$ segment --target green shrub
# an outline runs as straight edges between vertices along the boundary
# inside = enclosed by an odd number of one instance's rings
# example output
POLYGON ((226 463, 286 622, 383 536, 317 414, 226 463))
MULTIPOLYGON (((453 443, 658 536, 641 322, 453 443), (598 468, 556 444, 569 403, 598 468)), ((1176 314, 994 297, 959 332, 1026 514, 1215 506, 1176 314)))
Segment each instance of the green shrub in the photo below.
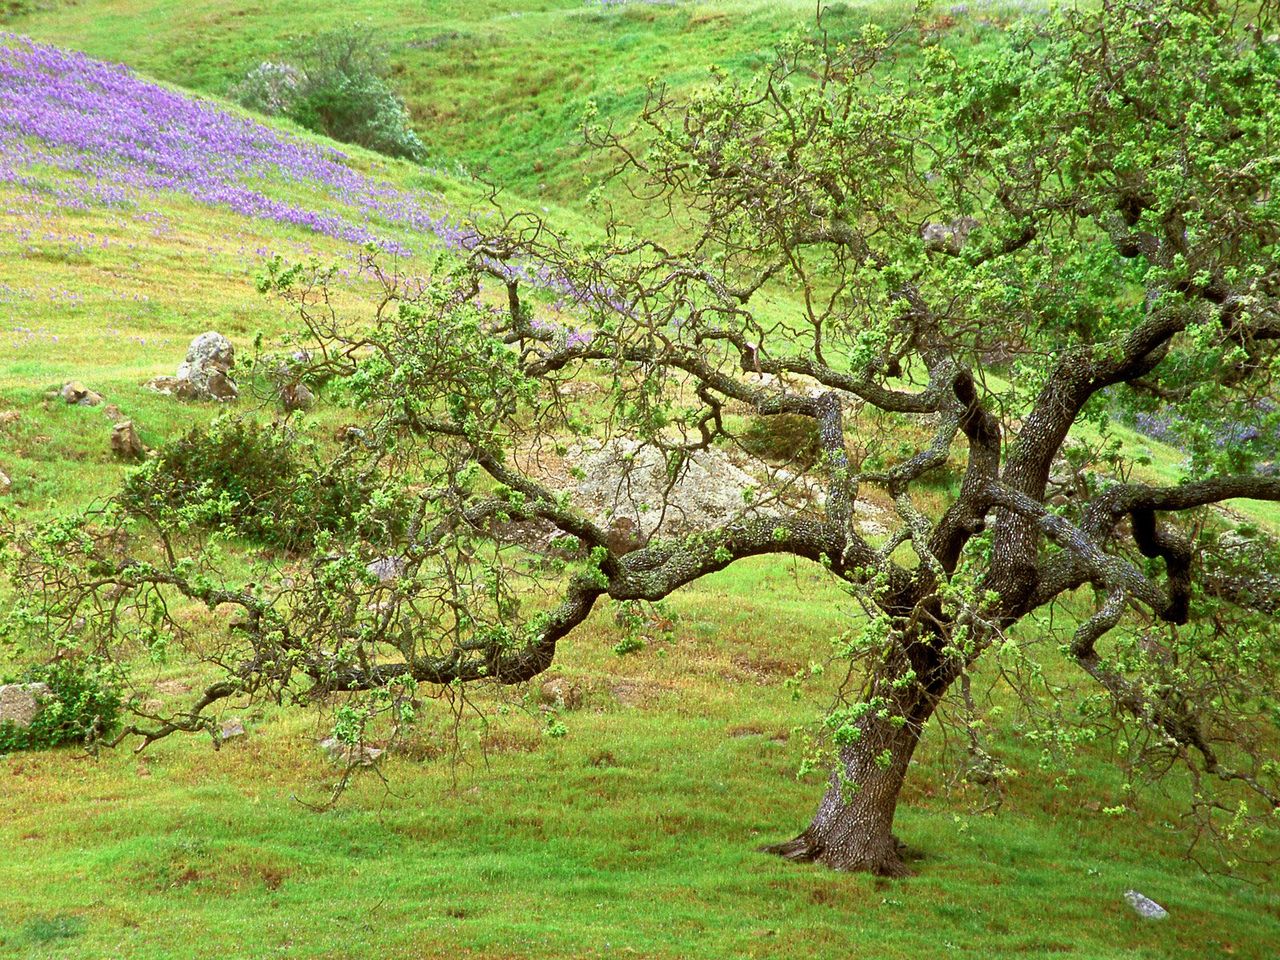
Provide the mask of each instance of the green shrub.
POLYGON ((91 743, 113 732, 118 725, 122 705, 117 668, 88 659, 83 661, 61 660, 31 668, 21 675, 4 681, 10 683, 46 683, 49 688, 49 698, 30 726, 23 728, 9 722, 0 724, 0 753, 52 747, 73 743, 91 743))
POLYGON ((382 51, 366 28, 355 26, 328 32, 296 42, 283 63, 263 62, 253 69, 231 91, 231 96, 247 107, 269 114, 287 116, 311 130, 393 156, 418 160, 423 158, 426 149, 412 129, 407 108, 386 80, 387 69, 382 51))
POLYGON ((782 414, 769 416, 753 416, 740 437, 743 448, 754 456, 767 460, 784 462, 807 467, 818 461, 822 451, 821 439, 817 425, 811 418, 793 414, 782 414))
POLYGON ((253 420, 223 418, 162 446, 157 457, 129 477, 119 498, 127 509, 165 525, 179 520, 209 527, 226 526, 245 536, 286 549, 308 548, 320 533, 349 534, 382 540, 400 533, 400 498, 375 497, 377 479, 342 462, 320 463, 308 443, 280 424, 264 426, 253 420))

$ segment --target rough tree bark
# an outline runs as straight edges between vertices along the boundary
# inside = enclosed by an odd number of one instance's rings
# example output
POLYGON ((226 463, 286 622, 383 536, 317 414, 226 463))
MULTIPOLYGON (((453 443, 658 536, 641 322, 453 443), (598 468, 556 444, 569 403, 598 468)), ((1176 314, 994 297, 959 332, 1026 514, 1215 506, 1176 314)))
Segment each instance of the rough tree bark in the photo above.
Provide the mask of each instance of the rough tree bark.
POLYGON ((837 870, 869 872, 880 876, 901 877, 910 872, 903 860, 903 845, 892 831, 899 797, 910 761, 920 739, 922 722, 900 726, 878 721, 868 725, 862 739, 840 749, 838 766, 833 770, 827 790, 809 826, 793 840, 763 848, 793 862, 817 862, 837 870))

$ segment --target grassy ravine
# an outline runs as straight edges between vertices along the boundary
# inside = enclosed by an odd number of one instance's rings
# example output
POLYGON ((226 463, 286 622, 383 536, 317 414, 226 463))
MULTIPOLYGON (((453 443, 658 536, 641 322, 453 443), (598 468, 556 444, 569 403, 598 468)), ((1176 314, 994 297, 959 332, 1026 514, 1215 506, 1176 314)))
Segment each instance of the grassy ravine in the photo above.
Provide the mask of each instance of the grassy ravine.
MULTIPOLYGON (((819 715, 821 688, 792 699, 785 678, 826 653, 826 638, 847 625, 847 611, 813 567, 760 560, 708 579, 674 597, 676 640, 621 659, 610 651, 618 636, 606 607, 566 645, 555 671, 585 691, 584 705, 563 715, 568 737, 543 736, 536 688, 507 692, 511 708, 485 733, 467 726, 461 767, 440 752, 449 711, 430 702, 416 741, 384 767, 388 782, 362 776, 333 811, 317 815, 299 803, 324 801, 337 773, 313 743, 326 733, 312 716, 268 708, 230 709, 251 731, 216 753, 201 738, 169 739, 139 757, 122 748, 93 760, 74 750, 0 758, 0 957, 114 958, 585 957, 868 957, 1274 958, 1280 951, 1280 901, 1271 872, 1250 874, 1248 882, 1207 878, 1179 856, 1186 839, 1171 828, 1178 810, 1155 801, 1137 817, 1100 814, 1120 802, 1119 779, 1099 755, 1085 755, 1058 785, 1014 724, 993 734, 993 746, 1021 770, 998 817, 967 813, 981 799, 954 788, 932 729, 906 790, 899 832, 920 855, 917 877, 892 883, 781 863, 754 850, 802 827, 822 785, 794 778, 801 747, 793 728, 819 715), (1171 909, 1164 923, 1141 922, 1120 899, 1133 886, 1171 909)), ((0 257, 9 291, 0 304, 0 410, 18 410, 21 420, 0 430, 0 466, 15 482, 10 501, 27 515, 50 514, 110 492, 126 470, 110 459, 104 412, 44 400, 45 389, 79 378, 135 419, 145 441, 154 445, 217 412, 150 395, 140 382, 176 367, 192 334, 220 328, 246 351, 256 331, 281 332, 290 319, 252 290, 258 248, 345 253, 336 243, 167 200, 163 230, 96 211, 50 218, 37 253, 13 238, 11 197, 0 187, 0 257), (89 234, 120 241, 102 248, 81 242, 89 234)), ((224 74, 271 36, 259 28, 268 20, 297 31, 314 19, 309 8, 107 2, 55 7, 18 27, 216 91, 219 74, 198 57, 189 77, 177 69, 193 49, 226 59, 224 74)), ((512 21, 510 36, 520 55, 455 82, 461 106, 478 103, 502 70, 525 70, 534 55, 574 62, 573 27, 599 16, 569 1, 512 21)), ((669 50, 690 69, 726 44, 755 49, 784 18, 769 7, 728 4, 728 22, 669 50)), ((513 4, 355 5, 343 7, 428 33, 444 20, 504 24, 513 4)), ((641 46, 669 43, 660 27, 716 8, 692 5, 623 14, 641 46)), ((171 692, 200 678, 178 662, 141 672, 140 681, 171 692)), ((384 174, 405 182, 423 179, 403 164, 383 165, 384 174)), ((466 203, 465 189, 435 180, 448 199, 466 203)), ((1172 472, 1177 457, 1160 450, 1155 469, 1172 472)), ((345 414, 323 408, 311 419, 319 425, 345 414)))

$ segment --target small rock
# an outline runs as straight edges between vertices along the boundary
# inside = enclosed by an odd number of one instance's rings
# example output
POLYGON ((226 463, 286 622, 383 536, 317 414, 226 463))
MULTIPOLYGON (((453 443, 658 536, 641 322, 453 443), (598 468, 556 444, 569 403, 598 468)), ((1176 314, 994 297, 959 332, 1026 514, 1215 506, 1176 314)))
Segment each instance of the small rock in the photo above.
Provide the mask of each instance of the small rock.
POLYGON ((108 404, 104 409, 104 414, 110 422, 117 423, 126 419, 117 405, 113 404, 108 404))
POLYGON ((933 222, 924 224, 921 230, 921 234, 926 250, 954 255, 959 254, 965 244, 970 233, 979 226, 979 221, 969 216, 963 216, 946 223, 933 222))
POLYGON ((102 402, 101 395, 87 388, 80 381, 70 381, 61 388, 58 395, 69 405, 96 406, 102 402))
POLYGON ((110 440, 111 448, 115 456, 121 459, 134 460, 142 459, 145 455, 146 450, 130 420, 124 420, 114 425, 110 440))
POLYGON ((583 699, 581 690, 564 678, 560 677, 547 679, 541 686, 541 696, 546 703, 557 705, 565 709, 573 710, 579 708, 582 704, 583 699))
POLYGON ((39 714, 44 702, 50 695, 50 689, 46 683, 20 683, 0 686, 0 723, 12 723, 19 727, 29 727, 39 714))
POLYGON ((1124 898, 1136 913, 1145 919, 1156 920, 1167 918, 1168 913, 1162 906, 1137 891, 1131 889, 1125 891, 1124 898))
POLYGON ((0 412, 0 428, 4 428, 15 425, 20 422, 21 418, 20 412, 15 410, 5 410, 0 412))
POLYGON ((239 737, 243 737, 247 735, 246 729, 242 721, 237 718, 231 718, 222 724, 220 732, 220 739, 223 741, 239 737))
POLYGON ((340 427, 335 431, 334 438, 336 442, 350 445, 358 443, 364 440, 366 436, 366 432, 362 429, 353 425, 345 425, 340 427))
POLYGON ((12 489, 12 483, 8 475, 2 470, 0 470, 0 496, 6 495, 10 493, 12 489))
POLYGON ((377 577, 379 581, 386 582, 396 579, 404 572, 405 562, 403 558, 397 557, 382 557, 370 562, 366 566, 367 571, 377 577))
POLYGON ((638 549, 644 546, 644 542, 640 533, 637 522, 628 516, 618 516, 612 520, 607 531, 607 538, 606 543, 610 551, 620 556, 638 549))
POLYGON ((348 766, 372 766, 386 750, 370 746, 360 745, 354 746, 341 742, 335 736, 319 741, 319 746, 336 762, 341 762, 348 766))
POLYGON ((291 412, 309 409, 314 403, 314 396, 307 386, 299 382, 295 382, 285 385, 280 392, 280 400, 285 411, 291 412))

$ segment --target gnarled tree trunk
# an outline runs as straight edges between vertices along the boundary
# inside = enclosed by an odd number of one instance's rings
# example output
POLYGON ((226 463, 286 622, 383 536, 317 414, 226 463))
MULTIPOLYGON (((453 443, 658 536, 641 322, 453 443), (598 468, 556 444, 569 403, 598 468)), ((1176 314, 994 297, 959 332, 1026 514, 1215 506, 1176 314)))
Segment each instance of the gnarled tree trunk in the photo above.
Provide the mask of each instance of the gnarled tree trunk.
POLYGON ((902 844, 892 831, 898 798, 908 767, 922 731, 935 706, 936 698, 922 694, 903 715, 908 722, 896 724, 876 717, 861 724, 861 738, 842 747, 827 790, 810 825, 795 839, 765 848, 766 851, 797 862, 817 862, 837 870, 869 872, 881 876, 904 876, 910 873, 902 858, 902 844))

